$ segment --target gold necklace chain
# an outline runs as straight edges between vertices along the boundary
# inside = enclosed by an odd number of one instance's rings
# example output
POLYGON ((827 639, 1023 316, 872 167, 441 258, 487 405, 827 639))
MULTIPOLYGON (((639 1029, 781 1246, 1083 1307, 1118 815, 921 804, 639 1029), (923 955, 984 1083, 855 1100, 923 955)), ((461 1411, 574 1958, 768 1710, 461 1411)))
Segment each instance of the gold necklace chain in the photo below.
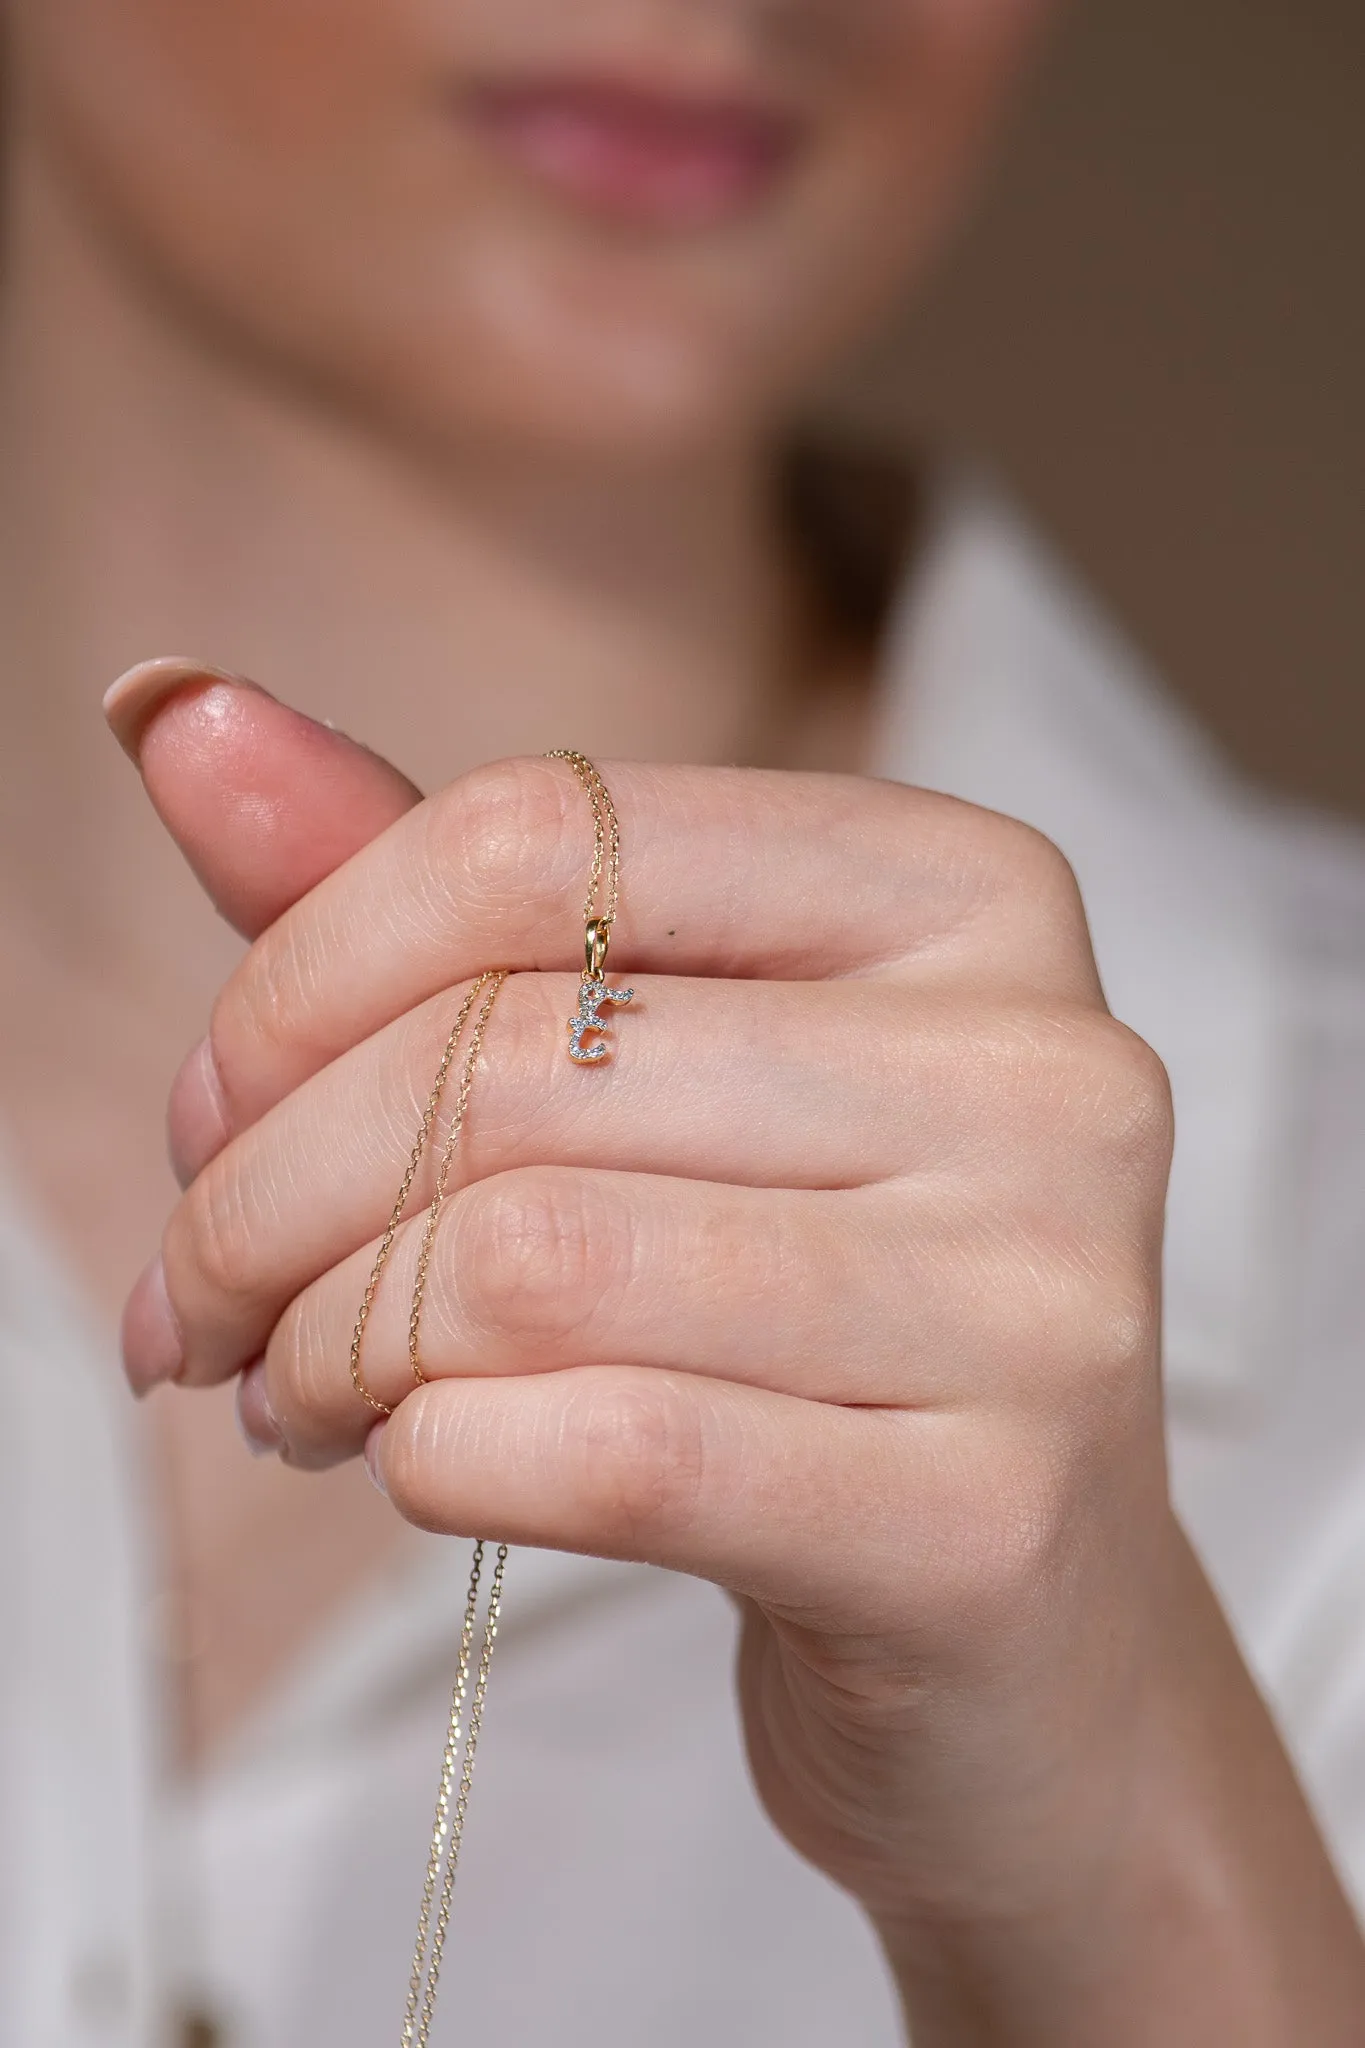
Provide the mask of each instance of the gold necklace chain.
POLYGON ((583 914, 586 926, 594 922, 609 928, 616 914, 619 881, 620 841, 619 823, 613 802, 600 773, 590 759, 576 749, 555 749, 544 758, 564 761, 570 765, 587 794, 592 810, 594 829, 594 850, 583 914), (597 900, 605 875, 605 895, 600 907, 597 900))
POLYGON ((350 1348, 350 1376, 357 1395, 382 1417, 392 1415, 392 1407, 373 1394, 362 1376, 361 1355, 365 1332, 381 1278, 395 1242, 434 1123, 462 1033, 481 992, 487 991, 463 1064, 456 1105, 438 1173, 421 1246, 409 1326, 409 1358, 415 1381, 424 1382, 418 1356, 417 1341, 428 1259, 453 1157, 462 1130, 475 1070, 492 1007, 507 976, 506 970, 488 970, 478 976, 466 993, 446 1045, 397 1197, 378 1249, 357 1316, 350 1348))
POLYGON ((490 1669, 501 1609, 501 1595, 508 1545, 497 1546, 467 1727, 464 1719, 486 1541, 478 1539, 474 1546, 430 1844, 400 2040, 403 2048, 427 2048, 437 1995, 490 1669), (439 1898, 433 1926, 432 1911, 439 1881, 439 1898))
MULTIPOLYGON (((474 1544, 400 2042, 402 2048, 428 2048, 498 1624, 508 1546, 498 1544, 480 1630, 479 1620, 486 1538, 474 1544)), ((455 1102, 419 1244, 408 1330, 408 1357, 415 1383, 425 1384, 418 1341, 429 1261, 457 1147, 462 1136, 475 1074, 492 1010, 509 974, 507 969, 489 969, 477 976, 465 994, 448 1037, 403 1179, 362 1297, 349 1350, 350 1377, 357 1395, 382 1418, 394 1412, 367 1387, 362 1368, 363 1341, 379 1285, 401 1226, 466 1026, 478 1007, 461 1065, 455 1102)), ((614 803, 596 766, 577 749, 556 749, 545 758, 567 762, 587 795, 593 818, 594 847, 584 908, 584 961, 578 1011, 568 1022, 570 1056, 577 1064, 596 1064, 609 1057, 601 1006, 628 1004, 634 991, 607 988, 604 971, 619 888, 620 830, 614 803)))

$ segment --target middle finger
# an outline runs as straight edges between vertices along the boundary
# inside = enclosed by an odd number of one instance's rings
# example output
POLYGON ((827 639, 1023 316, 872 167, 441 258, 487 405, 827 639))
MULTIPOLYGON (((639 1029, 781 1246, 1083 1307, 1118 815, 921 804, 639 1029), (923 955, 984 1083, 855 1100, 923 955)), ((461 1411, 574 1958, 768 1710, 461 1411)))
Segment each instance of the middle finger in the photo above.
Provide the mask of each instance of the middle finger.
MULTIPOLYGON (((963 1158, 965 1078, 987 1060, 1005 1082, 1021 1071, 1018 1027, 1003 1010, 969 1016, 943 992, 854 982, 799 984, 653 978, 639 981, 636 1002, 615 1016, 611 1068, 582 1069, 566 1058, 566 1025, 577 985, 569 976, 513 976, 495 1013, 458 1167, 459 1182, 537 1162, 797 1189, 847 1189, 963 1158)), ((227 1376, 260 1350, 282 1310, 308 1283, 378 1236, 387 1218, 459 997, 457 992, 429 1002, 332 1063, 230 1144, 200 1175, 172 1217, 163 1246, 166 1281, 184 1345, 186 1381, 202 1384, 227 1376)), ((444 1115, 428 1148, 439 1151, 444 1115)))

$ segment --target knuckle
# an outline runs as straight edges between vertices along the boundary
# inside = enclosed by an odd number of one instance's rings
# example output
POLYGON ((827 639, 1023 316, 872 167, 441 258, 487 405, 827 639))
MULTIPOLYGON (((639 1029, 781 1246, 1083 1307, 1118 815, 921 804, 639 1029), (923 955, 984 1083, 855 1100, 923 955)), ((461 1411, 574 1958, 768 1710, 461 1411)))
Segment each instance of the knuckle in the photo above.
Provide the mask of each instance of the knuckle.
POLYGON ((1072 1522, 1055 1461, 1041 1444, 1013 1441, 982 1455, 945 1537, 946 1568, 939 1576, 939 1592, 945 1613, 956 1627, 966 1621, 974 1630, 1017 1626, 1041 1600, 1059 1572, 1068 1547, 1072 1522))
POLYGON ((1070 862, 1054 841, 1036 827, 1002 813, 978 809, 971 812, 970 836, 978 860, 991 875, 999 892, 1015 900, 1022 895, 1046 906, 1073 910, 1080 902, 1079 884, 1070 862))
POLYGON ((1055 1003, 995 1021, 980 1039, 1000 1085, 1039 1133, 1066 1133, 1069 1143, 1079 1142, 1090 1155, 1098 1154, 1109 1171, 1126 1162, 1135 1167, 1168 1164, 1173 1138, 1173 1119, 1169 1078, 1159 1057, 1142 1039, 1104 1010, 1089 1004, 1055 1003))
POLYGON ((267 1349, 267 1375, 272 1407, 288 1443, 297 1450, 312 1448, 329 1439, 338 1421, 338 1395, 344 1381, 346 1394, 352 1391, 344 1366, 339 1366, 322 1324, 321 1306, 316 1290, 310 1290, 290 1303, 276 1324, 267 1349))
POLYGON ((1099 1388, 1125 1399, 1155 1379, 1159 1355, 1159 1316, 1158 1291, 1154 1276, 1142 1275, 1127 1286, 1111 1286, 1093 1322, 1094 1339, 1090 1351, 1089 1377, 1099 1388))
POLYGON ((1034 983, 1043 974, 1051 985, 1096 988, 1087 922, 1078 881, 1070 862, 1058 845, 1035 827, 999 812, 963 804, 950 813, 942 850, 962 898, 958 919, 980 939, 988 934, 992 958, 1034 983))
POLYGON ((512 1347, 551 1348, 570 1345, 625 1280, 631 1260, 630 1233, 619 1205, 572 1171, 534 1168, 506 1172, 465 1190, 457 1204, 458 1223, 451 1248, 459 1269, 455 1281, 467 1314, 477 1327, 512 1347))
POLYGON ((1160 1058, 1138 1035, 1106 1013, 1097 1015, 1090 1028, 1086 1047, 1092 1131, 1111 1156, 1137 1167, 1168 1164, 1173 1144, 1174 1122, 1170 1080, 1160 1058))
POLYGON ((1104 1257, 1089 1247, 1066 1262, 1057 1315, 1050 1320, 1053 1332, 1039 1384, 1055 1397, 1060 1388, 1074 1424, 1085 1418, 1091 1431, 1101 1426, 1116 1404, 1124 1404, 1154 1378, 1159 1348, 1159 1288, 1154 1261, 1150 1268, 1128 1247, 1104 1257))
POLYGON ((395 1510, 413 1526, 435 1533, 458 1533, 460 1526, 457 1476, 468 1453, 457 1418, 444 1404, 424 1399, 427 1389, 418 1389, 395 1414, 395 1420, 385 1426, 383 1460, 385 1489, 395 1510))
POLYGON ((235 1169, 231 1148, 193 1182, 173 1216, 166 1238, 165 1257, 168 1277, 177 1292, 230 1310, 249 1301, 255 1293, 258 1277, 255 1239, 235 1169))
POLYGON ((592 1526, 628 1548, 665 1530, 675 1533, 692 1525, 704 1486, 705 1435, 696 1389, 675 1374, 653 1373, 595 1377, 579 1389, 571 1402, 570 1429, 581 1460, 581 1487, 592 1526))
POLYGON ((565 864, 556 857, 569 838, 570 823, 566 789, 551 764, 532 757, 497 761, 465 774, 434 802, 431 811, 437 869, 465 905, 471 900, 490 910, 514 906, 523 910, 527 901, 544 895, 565 864))
POLYGON ((294 1056, 304 1036, 309 1009, 309 992, 319 980, 317 961, 309 956, 296 922, 287 915, 258 939, 220 993, 213 1007, 208 1035, 213 1063, 230 1110, 249 1119, 257 1107, 248 1077, 263 1063, 273 1072, 282 1054, 294 1056))
POLYGON ((1038 899, 1070 910, 1080 905, 1079 883, 1071 863, 1056 843, 1036 828, 1015 820, 1007 820, 1007 830, 1002 836, 1002 857, 1016 884, 1038 899))

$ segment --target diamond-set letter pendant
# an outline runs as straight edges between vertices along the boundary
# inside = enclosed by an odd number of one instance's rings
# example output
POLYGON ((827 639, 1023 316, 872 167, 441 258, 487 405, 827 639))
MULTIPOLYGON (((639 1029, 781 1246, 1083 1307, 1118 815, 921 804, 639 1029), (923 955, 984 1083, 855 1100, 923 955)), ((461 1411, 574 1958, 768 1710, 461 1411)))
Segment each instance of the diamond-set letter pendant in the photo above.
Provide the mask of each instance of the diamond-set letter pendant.
POLYGON ((607 919, 593 918, 588 921, 585 930, 585 964, 579 991, 577 1012, 568 1021, 567 1028, 570 1036, 569 1055, 578 1064, 596 1064, 610 1058, 610 1047, 602 1041, 609 1029, 601 1014, 603 1005, 621 1006, 631 1002, 635 992, 633 988, 615 989, 607 986, 604 976, 609 930, 607 919), (591 1033, 599 1041, 587 1046, 583 1041, 591 1033))

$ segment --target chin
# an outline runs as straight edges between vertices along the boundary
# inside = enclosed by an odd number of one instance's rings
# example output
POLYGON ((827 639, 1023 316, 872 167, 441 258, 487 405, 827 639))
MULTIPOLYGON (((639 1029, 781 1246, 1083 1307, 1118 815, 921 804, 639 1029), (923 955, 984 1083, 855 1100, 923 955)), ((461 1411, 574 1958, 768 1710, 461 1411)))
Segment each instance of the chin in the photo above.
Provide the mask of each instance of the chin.
POLYGON ((522 349, 491 350, 481 363, 467 361, 459 390, 450 394, 454 431, 507 445, 583 453, 626 462, 669 459, 746 442, 760 426, 767 393, 722 353, 688 348, 674 332, 606 335, 601 331, 536 334, 522 349))
POLYGON ((330 371, 360 404, 386 415, 406 436, 455 453, 464 448, 587 455, 629 463, 671 459, 748 443, 782 407, 781 393, 800 377, 775 375, 781 351, 717 330, 703 318, 681 316, 676 306, 644 318, 639 306, 613 313, 596 302, 580 312, 523 305, 517 319, 462 316, 408 331, 422 334, 420 348, 400 336, 374 337, 362 363, 333 360, 330 371))

